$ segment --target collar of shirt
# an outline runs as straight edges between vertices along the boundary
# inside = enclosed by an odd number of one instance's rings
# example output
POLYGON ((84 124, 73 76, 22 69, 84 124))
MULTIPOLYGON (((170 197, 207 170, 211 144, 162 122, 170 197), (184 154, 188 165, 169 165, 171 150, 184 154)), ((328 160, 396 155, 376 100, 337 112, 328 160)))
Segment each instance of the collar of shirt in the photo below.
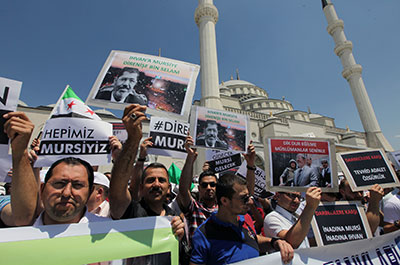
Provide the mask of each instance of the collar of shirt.
POLYGON ((278 205, 276 205, 275 211, 279 213, 288 220, 292 222, 297 220, 297 218, 291 213, 285 209, 281 207, 278 205))
POLYGON ((217 212, 213 212, 211 216, 211 220, 219 225, 230 228, 237 233, 243 238, 244 238, 244 234, 242 233, 242 229, 244 221, 245 220, 243 215, 239 215, 238 218, 238 226, 235 225, 231 223, 222 221, 216 217, 217 212))

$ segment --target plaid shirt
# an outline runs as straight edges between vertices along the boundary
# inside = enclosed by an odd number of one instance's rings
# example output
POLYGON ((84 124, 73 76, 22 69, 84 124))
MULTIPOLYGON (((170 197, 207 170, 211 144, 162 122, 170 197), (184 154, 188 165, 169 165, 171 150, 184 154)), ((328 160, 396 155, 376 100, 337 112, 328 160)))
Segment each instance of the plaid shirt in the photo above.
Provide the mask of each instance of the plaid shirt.
POLYGON ((192 200, 187 213, 185 213, 185 216, 188 221, 189 225, 189 234, 191 239, 193 235, 195 230, 209 217, 210 217, 212 213, 217 211, 219 206, 215 203, 212 208, 208 208, 199 201, 197 201, 192 198, 192 200))

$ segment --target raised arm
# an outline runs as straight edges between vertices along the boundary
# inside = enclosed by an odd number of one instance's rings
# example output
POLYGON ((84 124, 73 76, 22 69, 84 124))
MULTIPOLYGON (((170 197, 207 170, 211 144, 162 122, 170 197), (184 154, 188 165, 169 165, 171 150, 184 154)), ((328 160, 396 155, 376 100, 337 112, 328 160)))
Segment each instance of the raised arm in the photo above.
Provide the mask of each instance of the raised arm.
POLYGON ((190 147, 194 142, 192 136, 188 135, 185 142, 185 147, 187 154, 186 160, 182 171, 179 183, 179 192, 177 196, 177 201, 180 208, 183 212, 187 211, 190 205, 191 199, 190 189, 193 177, 193 166, 198 154, 195 149, 190 147))
POLYGON ((250 195, 254 195, 255 183, 255 169, 256 171, 255 160, 256 154, 254 144, 253 146, 252 141, 250 141, 250 143, 247 149, 247 153, 243 155, 246 161, 247 165, 247 170, 246 177, 247 187, 250 195))
POLYGON ((316 187, 311 187, 307 189, 306 196, 306 205, 302 213, 296 223, 288 230, 283 230, 278 233, 277 236, 284 239, 291 244, 294 249, 298 248, 304 239, 307 235, 309 231, 312 218, 319 203, 321 198, 321 189, 316 187))
POLYGON ((383 215, 380 211, 379 206, 379 204, 384 194, 383 188, 377 184, 376 184, 369 190, 370 194, 370 195, 367 212, 366 213, 367 218, 371 231, 372 234, 374 234, 380 223, 383 222, 383 215))
POLYGON ((7 212, 12 215, 15 225, 19 226, 30 225, 32 224, 34 219, 37 205, 39 192, 38 183, 31 166, 27 148, 34 126, 24 112, 11 112, 2 116, 6 119, 8 119, 4 125, 4 130, 7 134, 11 143, 13 172, 11 198, 11 211, 7 212))
POLYGON ((112 171, 112 176, 110 184, 110 196, 109 194, 111 215, 115 219, 119 219, 124 213, 132 199, 128 187, 128 183, 133 171, 133 164, 135 160, 137 152, 142 135, 142 121, 146 119, 145 113, 146 107, 136 104, 132 104, 125 108, 122 120, 128 133, 128 138, 124 144, 120 154, 114 163, 112 171))
POLYGON ((141 179, 141 176, 143 172, 144 168, 144 163, 146 159, 147 155, 147 147, 154 145, 151 141, 152 137, 149 137, 144 140, 140 146, 139 156, 135 164, 132 175, 130 181, 129 190, 133 199, 136 201, 139 201, 141 196, 140 196, 139 192, 140 188, 139 187, 141 179))

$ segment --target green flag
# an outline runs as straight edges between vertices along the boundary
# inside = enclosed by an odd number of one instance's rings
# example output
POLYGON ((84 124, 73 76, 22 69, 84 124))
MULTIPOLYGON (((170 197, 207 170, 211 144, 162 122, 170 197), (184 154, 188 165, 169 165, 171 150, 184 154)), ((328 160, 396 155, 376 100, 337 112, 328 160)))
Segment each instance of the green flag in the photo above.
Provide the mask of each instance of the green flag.
MULTIPOLYGON (((179 181, 181 176, 182 170, 173 163, 172 163, 168 170, 169 178, 170 182, 179 185, 179 181)), ((194 187, 194 185, 192 182, 191 185, 190 189, 191 191, 194 187)))

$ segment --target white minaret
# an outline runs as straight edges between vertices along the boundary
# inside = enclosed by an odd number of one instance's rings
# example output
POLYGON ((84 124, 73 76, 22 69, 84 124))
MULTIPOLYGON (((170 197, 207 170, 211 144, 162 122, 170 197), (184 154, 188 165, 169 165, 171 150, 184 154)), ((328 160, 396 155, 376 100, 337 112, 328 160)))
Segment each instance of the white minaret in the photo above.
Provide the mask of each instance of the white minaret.
POLYGON ((195 11, 195 22, 199 28, 200 42, 200 52, 201 74, 201 93, 202 91, 201 105, 215 109, 223 109, 219 93, 219 83, 218 68, 217 55, 216 42, 215 25, 218 20, 218 10, 214 5, 212 0, 199 0, 199 4, 195 11))
POLYGON ((378 148, 382 148, 388 151, 393 151, 392 147, 384 136, 379 125, 367 92, 361 75, 362 71, 362 66, 356 63, 352 53, 353 43, 347 40, 343 30, 344 26, 343 20, 339 20, 333 5, 330 0, 322 0, 323 10, 328 23, 327 32, 333 37, 335 44, 334 53, 340 58, 343 67, 342 76, 348 81, 356 104, 363 127, 366 133, 368 147, 378 148))

